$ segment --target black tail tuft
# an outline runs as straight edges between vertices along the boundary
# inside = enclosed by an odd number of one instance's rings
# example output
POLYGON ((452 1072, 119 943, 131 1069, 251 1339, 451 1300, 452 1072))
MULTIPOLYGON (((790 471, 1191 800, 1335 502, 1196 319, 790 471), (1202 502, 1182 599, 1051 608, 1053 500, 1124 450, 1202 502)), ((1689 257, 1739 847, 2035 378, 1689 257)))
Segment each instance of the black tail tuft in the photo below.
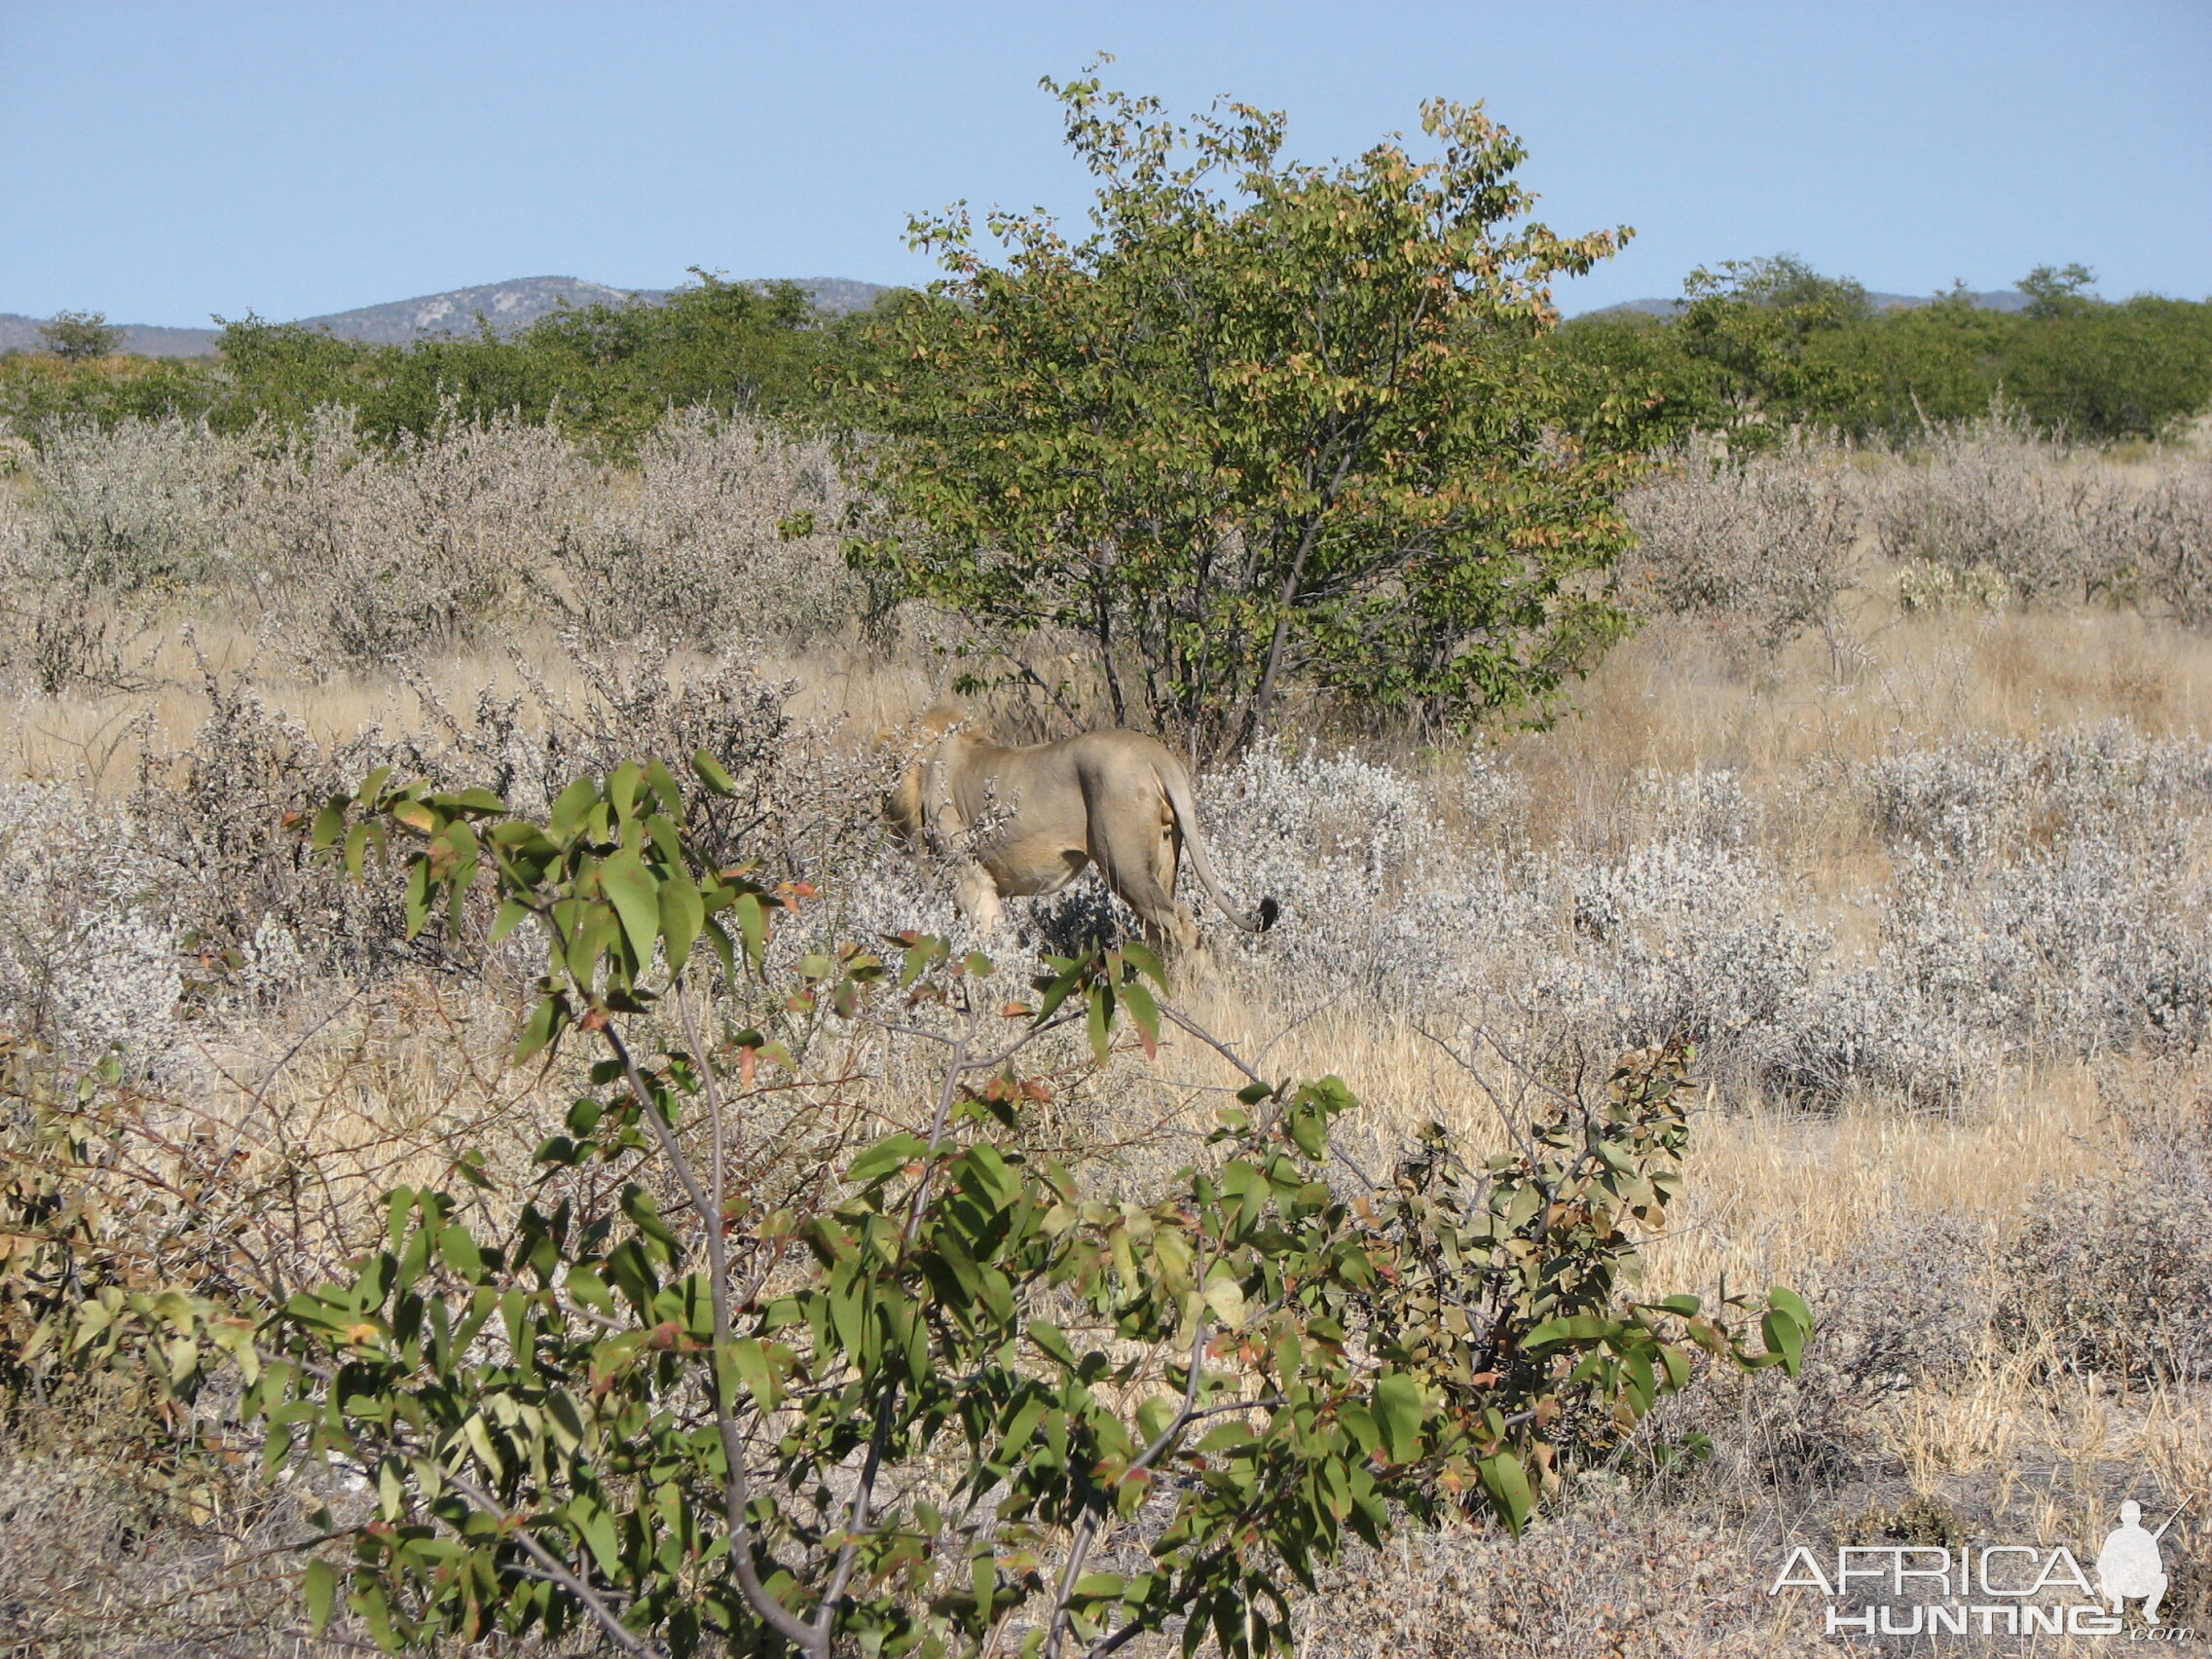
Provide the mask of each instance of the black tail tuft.
POLYGON ((1264 896, 1258 904, 1259 931, 1264 932, 1272 928, 1279 917, 1279 906, 1276 900, 1272 896, 1264 896))

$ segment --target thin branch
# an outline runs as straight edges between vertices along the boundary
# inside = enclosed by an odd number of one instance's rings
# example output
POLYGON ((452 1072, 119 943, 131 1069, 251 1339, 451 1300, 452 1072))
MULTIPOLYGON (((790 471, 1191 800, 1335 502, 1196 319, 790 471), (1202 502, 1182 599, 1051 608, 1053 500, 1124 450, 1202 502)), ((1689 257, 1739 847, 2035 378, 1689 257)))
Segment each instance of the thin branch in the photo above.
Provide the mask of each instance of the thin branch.
POLYGON ((754 1531, 749 1518, 750 1491, 743 1441, 732 1407, 723 1358, 734 1338, 726 1272, 726 1242, 720 1229, 719 1208, 710 1212, 706 1197, 616 1028, 609 1022, 601 1032, 623 1067, 629 1086, 652 1129, 663 1154, 706 1226, 712 1313, 716 1346, 709 1373, 718 1432, 725 1459, 723 1497, 731 1566, 747 1602, 760 1618, 796 1646, 828 1659, 828 1643, 771 1594, 761 1579, 752 1554, 754 1531))
MULTIPOLYGON (((1103 1512, 1103 1493, 1093 1493, 1078 1528, 1054 1601, 1048 1629, 1045 1659, 1059 1659, 1069 1603, 1094 1542, 1103 1512)), ((1198 1322, 1188 1366, 1183 1408, 1129 1466, 1128 1473, 1150 1468, 1201 1414, 1197 1405, 1210 1322, 1201 1317, 1198 1322)), ((1235 1409, 1250 1409, 1250 1402, 1239 1402, 1235 1409)))
MULTIPOLYGON (((513 1526, 511 1535, 550 1578, 577 1597, 612 1641, 634 1659, 663 1659, 665 1650, 645 1642, 628 1629, 595 1589, 535 1538, 526 1526, 513 1526)), ((478 1507, 497 1518, 504 1526, 511 1526, 514 1518, 495 1497, 464 1477, 448 1470, 444 1479, 478 1507)))
POLYGON ((1160 1012, 1168 1021, 1207 1046, 1225 1058, 1251 1082, 1265 1085, 1268 1081, 1242 1059, 1226 1042, 1214 1036, 1170 1005, 1162 1003, 1160 1012))

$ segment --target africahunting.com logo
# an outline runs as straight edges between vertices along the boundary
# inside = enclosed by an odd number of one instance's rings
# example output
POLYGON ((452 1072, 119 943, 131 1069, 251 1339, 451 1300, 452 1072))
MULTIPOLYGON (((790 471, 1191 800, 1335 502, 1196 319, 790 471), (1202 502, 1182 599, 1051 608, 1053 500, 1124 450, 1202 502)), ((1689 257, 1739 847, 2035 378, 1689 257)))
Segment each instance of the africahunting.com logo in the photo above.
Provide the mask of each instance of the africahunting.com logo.
POLYGON ((2159 1611, 2171 1585, 2163 1541, 2180 1509, 2154 1530, 2145 1527, 2138 1502, 2122 1503, 2118 1526, 2109 1530, 2086 1570, 2074 1549, 2005 1544, 1961 1546, 1897 1544, 1838 1546, 1829 1562, 1801 1545, 1784 1563, 1768 1592, 1810 1591, 1825 1600, 1825 1633, 1844 1637, 1985 1636, 2116 1636, 2173 1642, 2197 1642, 2201 1633, 2191 1627, 2159 1624, 2159 1611))

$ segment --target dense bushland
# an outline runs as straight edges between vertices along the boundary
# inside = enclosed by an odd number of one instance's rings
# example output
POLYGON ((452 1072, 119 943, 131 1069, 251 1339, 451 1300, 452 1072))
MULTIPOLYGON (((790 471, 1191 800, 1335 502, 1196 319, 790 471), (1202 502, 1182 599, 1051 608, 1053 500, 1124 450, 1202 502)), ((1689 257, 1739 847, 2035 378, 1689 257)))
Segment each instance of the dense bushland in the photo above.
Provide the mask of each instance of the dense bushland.
MULTIPOLYGON (((509 1040, 549 963, 526 926, 496 940, 494 906, 462 905, 458 937, 429 925, 410 937, 409 883, 357 881, 307 854, 317 810, 369 771, 431 779, 431 792, 481 812, 492 796, 549 828, 571 779, 610 777, 627 756, 706 752, 734 793, 692 824, 700 876, 790 897, 758 968, 696 1005, 727 1072, 731 1157, 765 1214, 856 1200, 906 1216, 895 1171, 876 1198, 844 1181, 868 1144, 905 1124, 944 1081, 938 1047, 828 1010, 811 1051, 779 1022, 838 941, 937 933, 957 940, 922 978, 953 992, 964 939, 941 877, 887 856, 873 806, 895 757, 793 709, 742 651, 719 660, 628 643, 629 617, 533 640, 495 605, 461 628, 392 638, 317 693, 307 652, 266 651, 262 682, 178 679, 175 644, 133 661, 138 689, 70 682, 72 699, 40 698, 26 670, 16 745, 72 709, 182 709, 182 724, 143 730, 138 766, 14 786, 0 829, 0 1022, 12 1033, 12 1215, 1 1282, 22 1370, 2 1456, 18 1515, 10 1618, 41 1638, 130 1647, 93 1594, 166 1641, 291 1643, 303 1604, 257 1585, 256 1552, 351 1537, 367 1552, 333 1557, 332 1617, 475 1629, 478 1621, 595 1617, 459 1485, 433 1492, 439 1469, 515 1513, 593 1596, 641 1596, 639 1618, 690 1602, 713 1527, 694 1533, 666 1518, 677 1462, 620 1468, 564 1441, 500 1355, 449 1346, 418 1360, 398 1333, 465 1317, 483 1289, 538 1297, 526 1201, 547 1222, 571 1193, 568 1231, 550 1246, 599 1273, 616 1299, 543 1309, 547 1361, 588 1367, 638 1348, 604 1401, 682 1428, 708 1427, 705 1363, 674 1296, 706 1237, 623 1078, 593 1084, 582 1058, 516 1065, 509 1040), (265 1488, 226 1460, 263 1445, 218 1340, 259 1287, 327 1288, 266 1343, 314 1409, 328 1470, 265 1488), (315 1367, 391 1390, 395 1420, 452 1429, 428 1443, 378 1417, 330 1416, 315 1367), (385 674, 414 713, 310 724, 289 711, 307 693, 358 698, 385 674), (592 1264, 634 1241, 654 1266, 642 1306, 592 1264), (487 1463, 467 1424, 439 1415, 451 1384, 484 1385, 487 1463), (439 688, 455 653, 507 645, 456 697, 439 688), (94 1326, 71 1358, 52 1319, 94 1293, 94 1326), (679 1256, 664 1264, 626 1184, 657 1205, 679 1256), (143 1570, 97 1564, 152 1527, 159 1550, 143 1570), (156 1368, 95 1371, 88 1356, 146 1354, 156 1368), (375 1196, 408 1190, 399 1239, 375 1196), (111 1540, 60 1567, 55 1539, 111 1540), (69 1415, 104 1401, 99 1438, 69 1415), (495 691, 492 672, 521 674, 520 690, 495 691)), ((1606 1108, 1604 1088, 1622 1048, 1692 1035, 1716 1104, 1750 1118, 1703 1114, 1668 1210, 1696 1217, 1761 1110, 1812 1108, 1838 1134, 1974 1134, 2005 1079, 2157 1064, 2190 1077, 2212 1005, 2201 918, 2212 769, 2199 739, 2122 725, 1978 736, 1970 725, 1816 756, 1778 784, 1740 756, 1662 767, 1638 761, 1618 797, 1569 790, 1542 757, 1583 725, 1417 762, 1384 750, 1278 740, 1200 787, 1215 854, 1240 888, 1272 891, 1286 920, 1263 940, 1223 947, 1248 1059, 1283 1029, 1344 1018, 1286 1076, 1337 1067, 1363 1104, 1337 1114, 1319 1169, 1336 1201, 1399 1202, 1423 1122, 1517 1157, 1483 1128, 1498 1108, 1519 1133, 1606 1108), (1806 856, 1851 829, 1876 861, 1844 887, 1806 856), (1463 1097, 1410 1056, 1477 1067, 1463 1097)), ((1929 1412, 1988 1368, 2007 1387, 2054 1389, 2122 1354, 2134 1398, 2189 1385, 2203 1362, 2183 1310, 2202 1305, 2202 1259, 2181 1247, 2198 1191, 2157 1159, 2156 1092, 2129 1093, 2164 1219, 2060 1161, 2037 1201, 2083 1272, 2120 1274, 2054 1301, 2032 1264, 2059 1246, 2019 1234, 1989 1288, 1960 1286, 1957 1330, 1934 1319, 1876 1235, 1858 1264, 1816 1257, 1834 1351, 1760 1404, 1702 1377, 1643 1428, 1596 1435, 1578 1406, 1556 1420, 1562 1478, 1529 1553, 1507 1556, 1476 1532, 1406 1544, 1404 1561, 1482 1564, 1485 1630, 1567 1629, 1547 1593, 1562 1538, 1642 1528, 1660 1556, 1691 1536, 1708 1501, 1768 1505, 1776 1493, 1872 1491, 1895 1514, 1906 1405, 1929 1412)), ((1720 680, 1671 696, 1794 676, 1782 702, 1877 685, 1877 655, 1900 630, 2001 640, 2046 620, 2188 642, 2165 608, 2082 577, 2077 480, 2155 494, 2185 464, 2101 471, 2095 460, 1998 427, 1960 434, 1949 449, 1906 461, 1804 449, 1752 461, 1702 458, 1654 478, 1625 503, 1643 534, 1629 590, 1649 609, 1643 649, 1711 650, 1720 680)), ((473 545, 521 584, 541 534, 527 527, 549 475, 626 523, 688 523, 686 503, 758 499, 756 537, 712 542, 683 567, 702 596, 744 587, 755 557, 788 589, 825 594, 826 616, 861 605, 833 539, 780 533, 795 452, 746 425, 699 420, 657 471, 596 475, 543 428, 459 424, 433 444, 367 452, 316 482, 313 451, 272 453, 184 424, 87 432, 31 459, 53 483, 18 495, 10 523, 41 558, 84 560, 118 593, 158 594, 146 638, 172 637, 178 615, 317 613, 281 596, 314 561, 205 560, 237 523, 322 525, 328 558, 473 545)), ((993 1116, 989 1075, 956 1124, 1002 1156, 1058 1160, 1119 1218, 1176 1193, 1181 1165, 1242 1155, 1204 1143, 1221 1108, 1250 1079, 1163 1017, 1162 1065, 1124 1050, 1100 1068, 1075 1029, 1041 1039, 1012 1124, 993 1116)), ((867 1596, 899 1629, 974 1620, 974 1512, 929 1483, 867 1596)), ((1167 1498, 1112 1522, 1064 1604, 1096 1640, 1200 1604, 1148 1577, 1167 1498)), ((699 1148, 711 1119, 671 1056, 704 1051, 678 1013, 608 1009, 699 1148)), ((991 1607, 1019 1595, 1048 1625, 1062 1591, 1064 1529, 994 1555, 991 1607)), ((911 707, 952 666, 904 645, 814 633, 825 676, 903 662, 911 707)), ((1093 888, 1035 908, 1024 940, 1080 958, 1114 923, 1093 888)), ((781 1561, 836 1570, 814 1509, 789 1506, 781 1561)), ((843 1349, 793 1346, 815 1327, 739 1334, 788 1347, 812 1382, 843 1349)), ((1780 1239, 1809 1199, 1800 1182, 1751 1202, 1780 1239)), ((1331 1603, 1289 1591, 1290 1617, 1346 1642, 1331 1603)), ((1077 1373, 1021 1367, 1019 1386, 1090 1387, 1077 1373)), ((1011 1041, 1003 1001, 1032 1001, 1022 984, 975 1005, 1011 1041)), ((1661 1280, 1704 1295, 1717 1289, 1709 1260, 1661 1280)), ((1351 1569, 1310 1557, 1316 1584, 1341 1601, 1351 1569)), ((1740 1616, 1711 1575, 1646 1594, 1711 1596, 1740 1616)), ((1673 1226, 1643 1251, 1679 1266, 1684 1238, 1673 1226)), ((730 1249, 757 1257, 774 1240, 748 1221, 730 1249)), ((1245 1362, 1224 1351, 1203 1361, 1204 1387, 1245 1362)), ((689 926, 656 890, 649 926, 689 926)), ((386 803, 389 832, 409 838, 406 800, 386 803)), ((1138 1412, 1152 1396, 1105 1397, 1101 1411, 1138 1412)), ((569 1009, 588 1022, 588 1000, 571 989, 569 1009)))
POLYGON ((368 441, 350 410, 327 406, 303 427, 229 435, 179 418, 57 427, 20 462, 31 492, 0 498, 0 608, 11 620, 1 651, 13 676, 51 689, 134 682, 133 642, 179 608, 209 607, 267 640, 271 652, 326 673, 398 661, 418 649, 458 647, 535 622, 625 641, 648 633, 712 653, 748 640, 796 643, 839 628, 860 608, 861 584, 840 564, 834 534, 847 496, 829 450, 758 422, 693 409, 641 438, 631 472, 599 466, 560 428, 500 417, 470 421, 452 403, 426 432, 384 446, 368 441))
POLYGON ((1555 336, 1549 349, 1586 376, 1585 408, 1626 407, 1647 442, 1661 443, 1696 431, 1728 431, 1738 445, 1770 445, 1797 427, 1909 443, 1931 426, 1974 420, 2000 402, 2044 433, 2090 441, 2157 437, 2212 406, 2212 303, 2144 295, 2114 304, 2089 294, 2086 271, 2039 269, 2020 282, 2032 302, 2019 313, 1981 309, 1958 293, 1924 306, 1875 313, 1859 283, 1824 276, 1785 254, 1693 273, 1676 317, 1611 313, 1575 319, 1555 336))
POLYGON ((660 305, 595 305, 559 311, 509 336, 489 329, 397 346, 345 340, 298 325, 268 323, 252 316, 224 325, 216 359, 163 360, 26 354, 0 357, 0 421, 32 435, 56 422, 176 419, 203 420, 219 433, 241 433, 260 425, 303 428, 327 407, 346 407, 361 432, 383 442, 425 436, 454 419, 550 422, 599 454, 627 459, 673 407, 802 419, 821 415, 836 377, 857 365, 864 350, 855 323, 815 313, 801 290, 785 283, 765 291, 702 273, 660 305))

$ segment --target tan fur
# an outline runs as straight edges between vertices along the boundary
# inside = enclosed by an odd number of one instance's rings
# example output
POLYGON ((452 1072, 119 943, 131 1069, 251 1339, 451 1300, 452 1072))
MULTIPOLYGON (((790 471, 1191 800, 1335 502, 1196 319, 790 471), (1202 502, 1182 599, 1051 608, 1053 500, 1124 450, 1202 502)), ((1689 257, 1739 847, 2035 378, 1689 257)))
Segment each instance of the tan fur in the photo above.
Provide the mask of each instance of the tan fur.
POLYGON ((981 928, 997 927, 1004 898, 1051 894, 1095 862, 1107 883, 1137 914, 1149 940, 1188 955, 1198 947, 1196 919, 1174 897, 1180 853, 1188 844, 1195 872, 1229 918, 1249 931, 1262 931, 1275 920, 1275 903, 1264 899, 1256 914, 1239 913, 1220 888, 1200 839, 1189 773, 1157 739, 1119 728, 1025 747, 1005 747, 954 730, 904 774, 887 805, 887 818, 903 839, 944 856, 964 856, 956 889, 962 909, 981 928), (985 826, 979 844, 963 848, 961 839, 975 826, 985 826))

